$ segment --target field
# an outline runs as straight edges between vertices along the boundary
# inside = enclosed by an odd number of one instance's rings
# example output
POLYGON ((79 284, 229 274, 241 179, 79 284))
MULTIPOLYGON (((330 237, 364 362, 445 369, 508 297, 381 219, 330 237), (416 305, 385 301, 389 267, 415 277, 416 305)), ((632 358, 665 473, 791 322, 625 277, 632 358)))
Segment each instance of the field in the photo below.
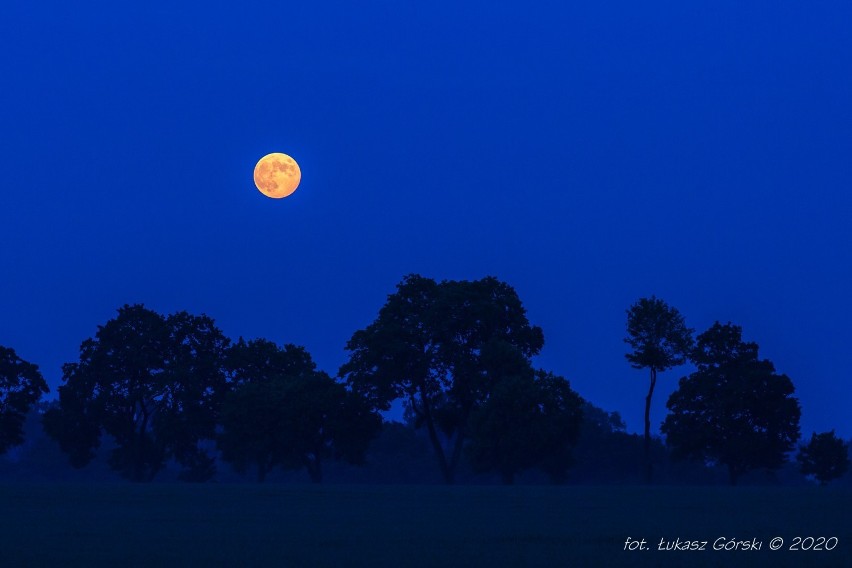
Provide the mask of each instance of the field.
POLYGON ((531 486, 503 487, 250 485, 0 484, 0 566, 21 566, 413 566, 852 566, 852 494, 849 490, 773 487, 565 487, 531 486), (838 537, 837 547, 830 551, 786 551, 795 536, 838 537), (764 541, 761 550, 713 551, 713 542, 718 538, 764 541), (658 551, 659 539, 708 541, 704 551, 658 551), (646 540, 647 551, 624 551, 626 537, 646 540), (786 543, 779 552, 768 549, 772 537, 782 537, 786 543))

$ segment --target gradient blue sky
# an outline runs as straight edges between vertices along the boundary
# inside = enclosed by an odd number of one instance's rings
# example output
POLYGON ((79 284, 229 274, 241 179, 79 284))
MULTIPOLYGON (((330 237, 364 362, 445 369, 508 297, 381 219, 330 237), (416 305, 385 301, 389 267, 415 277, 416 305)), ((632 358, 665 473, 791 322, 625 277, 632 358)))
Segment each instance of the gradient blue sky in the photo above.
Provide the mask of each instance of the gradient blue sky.
MULTIPOLYGON (((570 2, 198 2, 37 2, 13 0, 0 6, 0 192, 0 342, 40 366, 53 389, 60 384, 60 365, 77 357, 79 344, 123 304, 141 302, 163 313, 181 310, 212 315, 228 336, 259 337, 305 345, 323 369, 333 373, 345 359, 344 344, 354 331, 368 324, 404 274, 415 272, 438 279, 473 279, 492 274, 514 286, 547 340, 538 365, 562 374, 593 404, 622 413, 631 431, 640 431, 647 376, 624 361, 625 308, 641 296, 656 294, 681 310, 690 326, 702 331, 716 320, 736 322, 794 382, 803 407, 802 434, 831 429, 852 437, 852 298, 852 34, 852 4, 844 1, 570 2), (251 173, 258 157, 275 150, 291 154, 301 164, 303 184, 288 200, 269 200, 254 190, 251 173)), ((685 369, 662 374, 652 414, 655 427, 665 418, 664 402, 685 369)))

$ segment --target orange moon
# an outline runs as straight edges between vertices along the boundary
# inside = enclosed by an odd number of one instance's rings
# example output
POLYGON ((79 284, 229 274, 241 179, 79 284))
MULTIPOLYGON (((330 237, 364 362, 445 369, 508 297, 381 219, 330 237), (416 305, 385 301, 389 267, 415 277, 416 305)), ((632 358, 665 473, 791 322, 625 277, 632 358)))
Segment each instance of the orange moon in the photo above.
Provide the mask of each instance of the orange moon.
POLYGON ((295 160, 288 155, 281 153, 271 153, 259 159, 254 170, 254 182, 259 191, 268 197, 279 199, 291 195, 299 185, 301 178, 301 171, 295 160))

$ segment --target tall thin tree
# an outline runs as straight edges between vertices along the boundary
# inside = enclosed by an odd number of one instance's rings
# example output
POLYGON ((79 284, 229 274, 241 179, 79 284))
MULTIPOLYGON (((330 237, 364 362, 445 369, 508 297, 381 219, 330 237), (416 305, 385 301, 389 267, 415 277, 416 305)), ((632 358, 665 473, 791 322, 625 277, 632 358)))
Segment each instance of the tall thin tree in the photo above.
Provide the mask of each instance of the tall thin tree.
POLYGON ((662 300, 652 296, 648 298, 641 298, 627 310, 627 337, 623 340, 630 345, 634 352, 624 355, 631 366, 637 369, 650 369, 650 383, 645 402, 644 423, 644 454, 646 482, 650 483, 652 476, 652 465, 650 455, 651 438, 650 427, 650 409, 658 373, 683 364, 687 359, 693 344, 692 330, 686 326, 683 316, 675 309, 662 300))

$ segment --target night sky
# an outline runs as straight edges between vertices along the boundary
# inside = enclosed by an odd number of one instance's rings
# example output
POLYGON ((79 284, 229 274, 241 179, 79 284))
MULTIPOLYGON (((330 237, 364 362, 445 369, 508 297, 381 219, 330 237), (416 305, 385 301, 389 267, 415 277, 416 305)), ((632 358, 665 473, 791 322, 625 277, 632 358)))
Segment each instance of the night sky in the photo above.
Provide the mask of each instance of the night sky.
MULTIPOLYGON (((0 6, 0 251, 0 342, 40 366, 55 395, 62 363, 77 359, 79 345, 126 303, 141 303, 160 312, 208 313, 229 337, 260 337, 307 346, 321 368, 335 375, 350 334, 372 322, 386 297, 407 272, 442 279, 477 279, 491 274, 513 285, 547 341, 535 364, 565 376, 580 394, 602 408, 621 412, 630 431, 640 431, 648 377, 624 361, 625 310, 638 298, 655 294, 679 309, 699 333, 717 320, 736 323, 794 383, 803 408, 802 434, 832 429, 852 437, 852 295, 852 5, 848 2, 525 2, 339 2, 143 2, 132 8, 104 1, 78 3, 13 0, 0 6), (266 199, 252 185, 255 161, 271 151, 288 153, 300 163, 303 183, 285 200, 266 199)), ((652 414, 655 429, 665 416, 664 402, 687 367, 661 374, 652 414)))

